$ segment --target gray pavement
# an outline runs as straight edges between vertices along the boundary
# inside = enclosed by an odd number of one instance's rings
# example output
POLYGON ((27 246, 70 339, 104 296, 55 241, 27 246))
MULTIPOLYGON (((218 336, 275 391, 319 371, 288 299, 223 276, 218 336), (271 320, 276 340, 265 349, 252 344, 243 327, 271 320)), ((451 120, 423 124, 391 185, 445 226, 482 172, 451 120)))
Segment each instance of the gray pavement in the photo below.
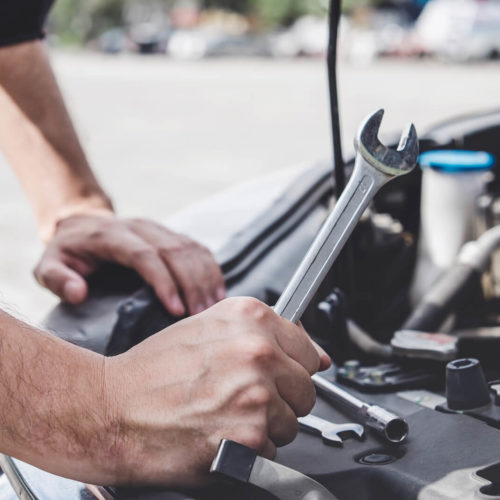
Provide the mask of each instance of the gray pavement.
MULTIPOLYGON (((130 56, 108 57, 95 54, 62 52, 54 54, 55 67, 85 148, 99 177, 111 195, 120 214, 161 219, 203 198, 236 184, 294 164, 329 157, 330 139, 326 75, 323 62, 318 60, 246 60, 224 59, 186 63, 174 62, 165 58, 130 56)), ((379 107, 386 108, 383 131, 397 130, 411 118, 420 130, 437 121, 466 112, 500 107, 500 62, 455 67, 426 61, 381 61, 369 66, 358 67, 341 64, 339 69, 341 110, 345 145, 349 148, 359 120, 379 107)), ((0 302, 34 322, 55 302, 54 298, 35 284, 30 273, 41 251, 29 207, 11 173, 0 157, 0 302)))

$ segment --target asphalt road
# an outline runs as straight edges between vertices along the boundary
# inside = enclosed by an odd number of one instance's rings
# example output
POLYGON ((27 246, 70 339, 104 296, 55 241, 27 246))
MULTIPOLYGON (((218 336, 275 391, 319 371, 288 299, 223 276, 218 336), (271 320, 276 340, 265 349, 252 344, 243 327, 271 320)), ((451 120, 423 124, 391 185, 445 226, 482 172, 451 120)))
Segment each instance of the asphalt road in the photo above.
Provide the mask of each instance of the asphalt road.
MULTIPOLYGON (((226 59, 181 63, 158 57, 123 56, 109 57, 94 54, 65 52, 53 54, 55 67, 85 148, 100 179, 111 195, 120 214, 162 219, 196 201, 236 184, 291 165, 328 157, 331 151, 326 74, 323 62, 318 60, 244 60, 226 59)), ((463 113, 500 107, 500 62, 457 66, 424 61, 381 61, 369 66, 358 67, 341 64, 339 70, 342 132, 346 149, 350 147, 358 123, 367 114, 381 107, 386 109, 383 132, 396 131, 411 119, 420 131, 438 121, 463 113)), ((35 284, 30 273, 42 249, 37 237, 30 209, 9 169, 0 157, 0 300, 5 307, 34 322, 55 302, 54 298, 35 284)))

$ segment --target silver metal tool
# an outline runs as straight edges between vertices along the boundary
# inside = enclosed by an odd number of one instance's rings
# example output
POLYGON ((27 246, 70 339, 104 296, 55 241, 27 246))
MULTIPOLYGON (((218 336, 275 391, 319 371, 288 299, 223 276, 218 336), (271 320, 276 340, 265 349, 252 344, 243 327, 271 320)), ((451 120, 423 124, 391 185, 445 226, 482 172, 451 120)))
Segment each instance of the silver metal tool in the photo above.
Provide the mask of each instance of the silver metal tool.
MULTIPOLYGON (((353 173, 347 185, 298 268, 275 306, 276 313, 293 322, 297 323, 336 259, 361 216, 379 189, 391 179, 409 173, 417 163, 418 153, 418 140, 415 128, 411 123, 402 134, 397 150, 390 149, 379 142, 378 133, 384 112, 380 110, 367 118, 360 128, 355 140, 355 146, 357 151, 353 173)), ((401 418, 380 407, 365 403, 339 387, 316 374, 312 378, 316 386, 328 396, 344 406, 363 422, 380 432, 390 442, 399 443, 405 440, 408 434, 408 424, 401 418)))
POLYGON ((392 443, 397 444, 404 442, 409 434, 409 427, 406 421, 402 418, 390 412, 379 406, 369 404, 354 396, 337 385, 327 380, 318 374, 313 374, 312 379, 319 392, 329 399, 343 407, 356 418, 365 424, 383 435, 385 439, 392 443))
POLYGON ((322 438, 325 443, 337 446, 343 446, 343 437, 353 436, 359 439, 364 438, 364 429, 362 425, 355 423, 336 424, 311 414, 304 417, 299 417, 298 421, 301 428, 310 432, 321 435, 322 438))
POLYGON ((233 441, 222 439, 217 454, 212 463, 210 473, 243 483, 249 483, 267 491, 275 497, 281 500, 337 500, 337 498, 322 485, 313 479, 295 470, 257 455, 256 451, 233 441))
POLYGON ((276 313, 293 322, 298 321, 336 259, 361 216, 379 189, 390 180, 400 175, 406 174, 412 170, 416 164, 418 155, 418 138, 413 124, 409 125, 402 135, 397 150, 390 149, 380 143, 377 137, 384 111, 380 110, 367 118, 360 128, 355 141, 357 153, 353 172, 346 187, 297 270, 275 306, 276 313))

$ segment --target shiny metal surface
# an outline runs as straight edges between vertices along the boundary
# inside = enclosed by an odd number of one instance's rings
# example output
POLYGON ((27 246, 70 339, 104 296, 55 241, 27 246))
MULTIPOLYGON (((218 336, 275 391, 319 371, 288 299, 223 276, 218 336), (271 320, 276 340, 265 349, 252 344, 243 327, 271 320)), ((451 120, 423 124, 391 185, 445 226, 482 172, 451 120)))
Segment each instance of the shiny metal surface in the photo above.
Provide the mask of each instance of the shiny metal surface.
POLYGON ((337 498, 318 482, 307 476, 297 471, 261 457, 256 457, 248 482, 257 486, 267 491, 280 500, 337 500, 337 498))
POLYGON ((92 494, 83 483, 60 477, 44 471, 19 460, 1 454, 0 459, 0 465, 7 476, 17 496, 22 500, 95 500, 98 498, 92 494))
POLYGON ((393 150, 381 144, 377 136, 384 110, 380 110, 367 118, 360 128, 354 143, 357 151, 353 173, 347 185, 298 268, 276 304, 275 309, 277 314, 296 323, 302 315, 344 246, 360 218, 379 189, 390 180, 411 171, 416 164, 418 155, 418 140, 414 125, 409 125, 402 136, 397 150, 393 150))
POLYGON ((337 424, 311 414, 307 415, 307 416, 298 418, 300 428, 319 434, 327 444, 342 446, 343 438, 349 436, 353 436, 359 439, 364 438, 364 429, 362 425, 355 423, 351 423, 337 424))
POLYGON ((409 427, 407 422, 402 418, 390 412, 379 406, 369 404, 352 395, 352 394, 317 374, 313 374, 312 379, 315 385, 326 398, 331 400, 343 407, 358 419, 381 434, 388 441, 395 444, 399 444, 405 441, 409 432, 409 427))

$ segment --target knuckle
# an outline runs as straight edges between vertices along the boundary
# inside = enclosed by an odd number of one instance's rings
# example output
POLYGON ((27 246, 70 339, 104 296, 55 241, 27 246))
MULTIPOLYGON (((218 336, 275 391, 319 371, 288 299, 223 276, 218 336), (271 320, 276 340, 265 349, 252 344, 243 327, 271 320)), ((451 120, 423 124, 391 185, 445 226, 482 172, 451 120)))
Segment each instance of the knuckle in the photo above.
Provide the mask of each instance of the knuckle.
POLYGON ((266 428, 264 425, 254 425, 247 427, 241 437, 242 444, 243 444, 253 449, 258 451, 262 451, 266 446, 268 439, 266 428))
POLYGON ((168 259, 172 257, 172 256, 180 253, 186 249, 180 243, 176 241, 177 242, 173 242, 168 245, 162 245, 158 250, 159 255, 164 259, 168 259))
POLYGON ((107 232, 106 228, 105 228, 101 226, 100 227, 92 229, 89 234, 88 237, 92 242, 99 241, 103 239, 104 239, 107 232))
POLYGON ((249 297, 243 297, 237 299, 237 303, 235 304, 236 312, 243 316, 249 320, 253 320, 255 322, 261 322, 265 320, 269 315, 270 310, 269 307, 257 299, 249 297))
POLYGON ((270 340, 262 336, 256 335, 245 340, 243 344, 243 351, 244 355, 249 362, 260 366, 267 365, 275 360, 277 356, 276 347, 270 340))
POLYGON ((130 256, 133 263, 143 262, 157 258, 157 254, 155 250, 151 247, 141 247, 143 248, 136 249, 131 252, 130 256))
POLYGON ((193 249, 197 248, 198 246, 194 241, 180 234, 176 234, 169 238, 161 244, 158 251, 164 257, 168 257, 169 255, 176 254, 183 252, 189 252, 193 249))
POLYGON ((102 218, 97 223, 92 225, 94 227, 89 227, 88 238, 94 241, 104 239, 109 236, 110 232, 116 224, 116 222, 114 219, 102 218))
POLYGON ((264 386, 260 384, 256 384, 245 391, 243 395, 244 400, 243 405, 245 407, 260 409, 261 408, 266 408, 272 403, 273 397, 270 391, 264 386))

